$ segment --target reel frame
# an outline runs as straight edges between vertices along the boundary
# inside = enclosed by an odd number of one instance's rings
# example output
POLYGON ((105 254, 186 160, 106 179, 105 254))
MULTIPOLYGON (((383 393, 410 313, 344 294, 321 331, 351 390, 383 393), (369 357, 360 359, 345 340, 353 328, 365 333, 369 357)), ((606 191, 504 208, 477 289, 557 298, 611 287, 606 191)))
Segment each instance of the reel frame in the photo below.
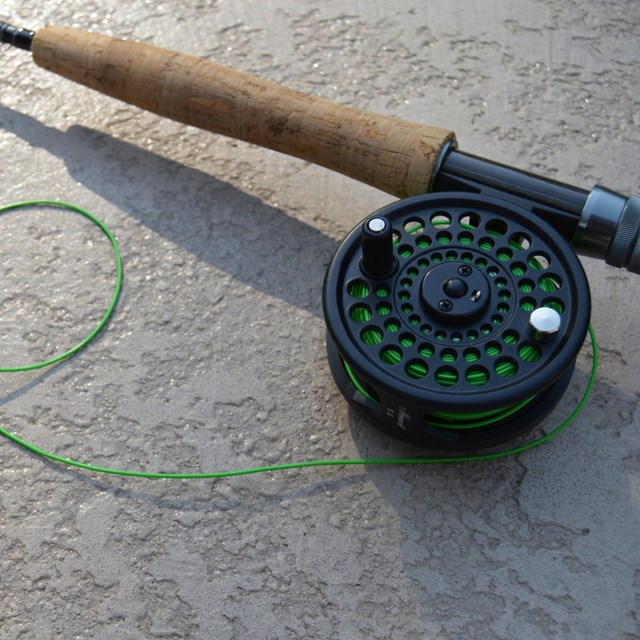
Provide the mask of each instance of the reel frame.
POLYGON ((385 432, 425 448, 446 450, 477 450, 505 442, 530 430, 555 406, 568 386, 578 353, 587 334, 590 314, 589 286, 581 264, 567 240, 548 223, 508 200, 463 192, 431 193, 401 200, 379 210, 352 231, 337 250, 324 278, 323 296, 329 363, 336 383, 350 404, 385 432), (533 312, 551 317, 551 328, 542 325, 533 312))

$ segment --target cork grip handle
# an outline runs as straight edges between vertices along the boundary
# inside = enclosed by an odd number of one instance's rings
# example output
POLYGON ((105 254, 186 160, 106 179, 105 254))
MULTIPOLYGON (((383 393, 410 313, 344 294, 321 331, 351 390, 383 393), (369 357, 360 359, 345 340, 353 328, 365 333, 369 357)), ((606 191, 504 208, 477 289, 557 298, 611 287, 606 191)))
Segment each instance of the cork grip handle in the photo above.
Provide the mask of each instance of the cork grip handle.
POLYGON ((339 172, 399 197, 414 195, 426 192, 440 153, 454 137, 453 132, 344 106, 286 88, 200 58, 155 47, 64 27, 48 26, 36 32, 32 45, 33 58, 39 66, 113 97, 166 117, 216 133, 242 140, 285 153, 339 172))

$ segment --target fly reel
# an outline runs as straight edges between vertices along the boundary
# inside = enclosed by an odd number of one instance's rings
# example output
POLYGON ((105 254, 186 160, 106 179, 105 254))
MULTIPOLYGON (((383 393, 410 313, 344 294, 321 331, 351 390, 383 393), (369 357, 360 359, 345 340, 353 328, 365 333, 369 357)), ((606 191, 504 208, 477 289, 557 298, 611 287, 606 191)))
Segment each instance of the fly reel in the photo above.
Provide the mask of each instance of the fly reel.
POLYGON ((460 192, 419 196, 399 201, 376 212, 350 233, 338 249, 326 273, 323 294, 329 364, 337 385, 350 404, 386 433, 425 448, 444 450, 474 450, 490 447, 522 435, 536 425, 557 403, 569 384, 577 356, 587 334, 590 315, 590 293, 584 270, 569 243, 546 222, 507 200, 460 192))

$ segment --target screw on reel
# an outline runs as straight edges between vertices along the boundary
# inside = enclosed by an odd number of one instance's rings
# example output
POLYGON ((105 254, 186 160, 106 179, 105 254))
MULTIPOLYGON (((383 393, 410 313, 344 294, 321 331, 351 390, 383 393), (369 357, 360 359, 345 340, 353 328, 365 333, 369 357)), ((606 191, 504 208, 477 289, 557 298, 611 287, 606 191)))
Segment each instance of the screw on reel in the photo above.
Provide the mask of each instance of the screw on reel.
POLYGON ((387 433, 427 449, 472 450, 493 446, 522 435, 536 425, 557 403, 568 386, 578 353, 588 332, 590 305, 589 285, 578 258, 566 240, 547 223, 509 201, 464 193, 437 193, 405 199, 381 209, 351 232, 339 247, 327 271, 323 291, 329 364, 338 386, 351 405, 387 433))

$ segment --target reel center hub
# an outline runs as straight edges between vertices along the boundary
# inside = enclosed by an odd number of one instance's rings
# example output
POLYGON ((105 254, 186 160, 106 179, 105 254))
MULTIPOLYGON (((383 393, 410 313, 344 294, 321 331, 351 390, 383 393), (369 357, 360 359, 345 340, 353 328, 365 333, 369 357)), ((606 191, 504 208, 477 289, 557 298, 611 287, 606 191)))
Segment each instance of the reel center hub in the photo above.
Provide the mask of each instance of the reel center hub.
POLYGON ((485 312, 489 304, 490 298, 490 287, 487 279, 480 269, 471 265, 454 262, 441 264, 428 271, 423 280, 421 288, 421 301, 427 313, 435 315, 451 322, 463 322, 477 317, 485 312))

